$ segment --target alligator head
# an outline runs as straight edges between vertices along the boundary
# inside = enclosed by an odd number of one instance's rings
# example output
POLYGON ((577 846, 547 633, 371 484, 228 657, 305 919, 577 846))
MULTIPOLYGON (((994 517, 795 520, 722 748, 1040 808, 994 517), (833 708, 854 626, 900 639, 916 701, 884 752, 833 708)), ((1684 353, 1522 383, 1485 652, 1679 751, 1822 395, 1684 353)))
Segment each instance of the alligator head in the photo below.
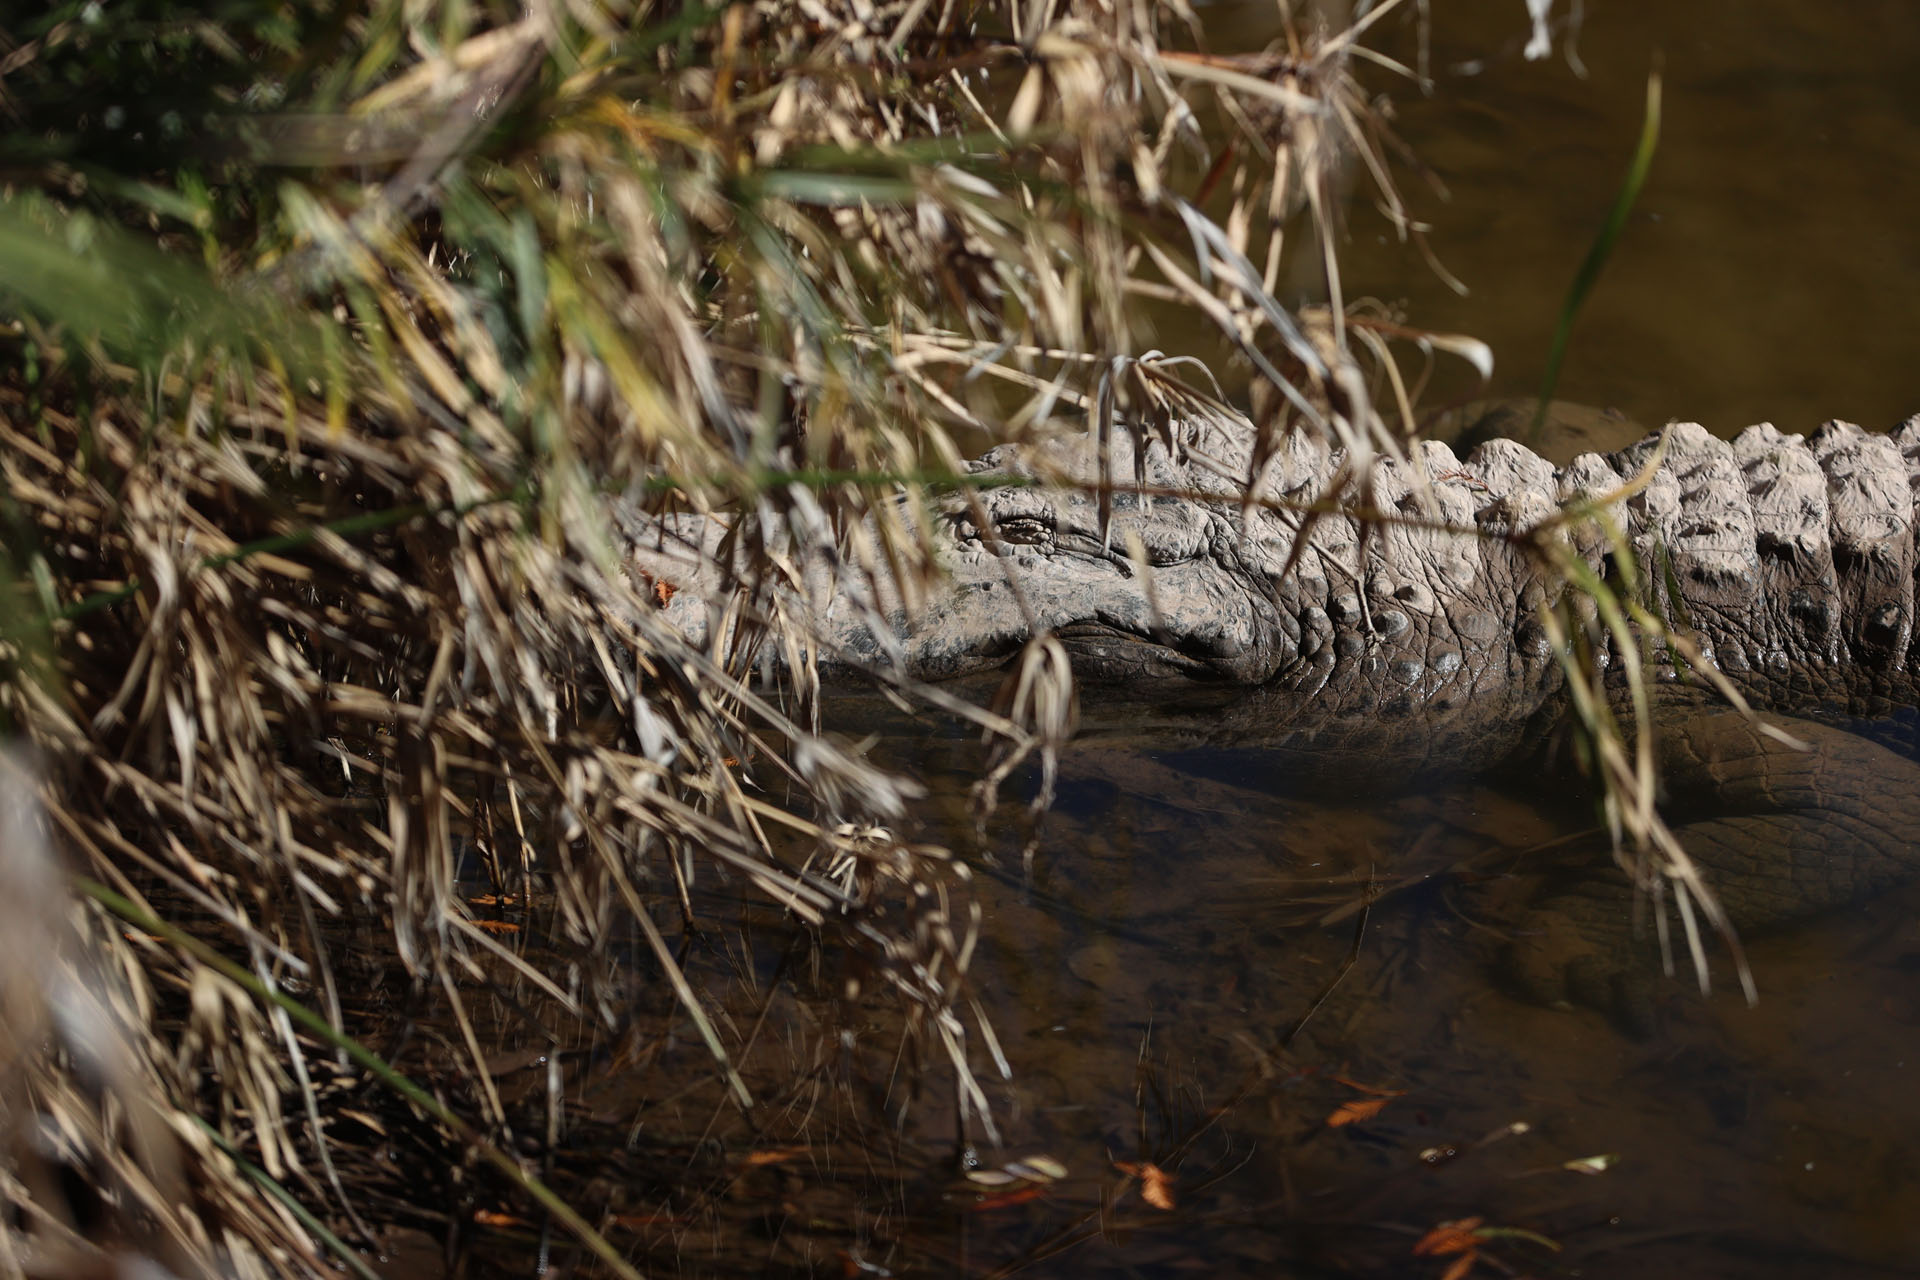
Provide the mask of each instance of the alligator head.
POLYGON ((1218 449, 1223 437, 1189 431, 1175 441, 1183 456, 1171 456, 1164 440, 1154 438, 1139 455, 1125 434, 1113 444, 1111 507, 1102 517, 1096 445, 1085 435, 1036 446, 999 448, 973 464, 971 497, 950 500, 941 525, 941 558, 949 575, 949 590, 906 623, 907 649, 916 675, 942 679, 1001 664, 1041 630, 1057 638, 1081 678, 1129 685, 1166 681, 1264 683, 1279 669, 1289 649, 1286 618, 1272 588, 1277 548, 1260 546, 1254 538, 1278 534, 1264 518, 1244 526, 1221 472, 1245 473, 1246 457, 1218 449))
MULTIPOLYGON (((1110 445, 1111 509, 1103 523, 1096 441, 1084 434, 1036 446, 1001 447, 973 464, 973 496, 951 500, 941 527, 950 588, 912 617, 892 610, 906 667, 921 678, 947 679, 1003 664, 1040 630, 1059 639, 1080 678, 1153 694, 1193 682, 1257 685, 1326 697, 1326 710, 1444 704, 1538 666, 1544 646, 1515 645, 1539 594, 1530 565, 1499 532, 1546 511, 1554 469, 1507 441, 1479 450, 1467 468, 1442 445, 1425 445, 1411 460, 1375 459, 1366 492, 1344 495, 1343 455, 1303 436, 1291 437, 1260 469, 1251 504, 1242 501, 1253 455, 1253 430, 1242 420, 1218 418, 1180 423, 1139 443, 1124 432, 1110 445), (1366 522, 1353 499, 1401 520, 1366 522)), ((857 651, 872 652, 846 613, 829 612, 857 651)))

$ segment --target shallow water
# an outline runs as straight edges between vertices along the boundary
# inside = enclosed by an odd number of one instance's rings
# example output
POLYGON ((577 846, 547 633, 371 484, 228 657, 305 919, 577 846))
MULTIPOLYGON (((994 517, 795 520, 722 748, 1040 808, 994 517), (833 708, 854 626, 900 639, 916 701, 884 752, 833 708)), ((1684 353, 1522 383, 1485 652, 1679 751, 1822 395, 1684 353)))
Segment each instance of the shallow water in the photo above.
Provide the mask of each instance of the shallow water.
MULTIPOLYGON (((1691 980, 1653 977, 1653 1017, 1630 1034, 1601 1011, 1547 1009, 1515 994, 1497 962, 1487 899, 1533 849, 1592 821, 1578 788, 1547 801, 1527 777, 1444 783, 1392 796, 1376 783, 1299 795, 1248 752, 1235 778, 1231 752, 1192 758, 1094 742, 1068 754, 1054 813, 1040 826, 1030 876, 1021 873, 1018 807, 1003 805, 990 845, 987 939, 974 975, 1016 1073, 998 1099, 1014 1156, 1046 1152, 1078 1177, 1042 1203, 958 1217, 953 1260, 1044 1275, 1440 1274, 1445 1262, 1414 1259, 1414 1243, 1439 1223, 1473 1217, 1551 1238, 1559 1252, 1515 1238, 1487 1246, 1500 1261, 1535 1274, 1765 1276, 1902 1274, 1920 1262, 1920 1174, 1911 1157, 1920 1128, 1910 1099, 1920 1064, 1920 938, 1911 891, 1746 941, 1762 1001, 1747 1008, 1719 955, 1716 994, 1702 999, 1691 980), (1030 1255, 1058 1232, 1103 1221, 1091 1180, 1117 1185, 1114 1162, 1145 1159, 1175 1174, 1171 1212, 1144 1206, 1136 1188, 1105 1212, 1105 1230, 1051 1260, 1030 1255), (1344 1106, 1385 1103, 1360 1124, 1331 1123, 1344 1106), (1567 1164, 1609 1156, 1606 1172, 1578 1173, 1567 1164)), ((958 807, 970 772, 940 733, 915 743, 909 732, 886 746, 924 765, 938 792, 958 807)))
MULTIPOLYGON (((739 1165, 752 1141, 709 1099, 659 1119, 703 1051, 687 1036, 640 1068, 599 1045, 568 1069, 570 1106, 685 1148, 680 1165, 751 1225, 707 1256, 713 1270, 739 1273, 739 1252, 763 1249, 769 1271, 815 1268, 822 1274, 1439 1276, 1457 1256, 1414 1257, 1416 1243, 1440 1222, 1470 1218, 1532 1234, 1492 1239, 1484 1268, 1542 1275, 1873 1276, 1920 1273, 1920 893, 1908 890, 1747 941, 1761 1003, 1746 1007, 1721 955, 1711 998, 1684 977, 1659 982, 1637 1038, 1595 1010, 1555 1011, 1519 997, 1491 961, 1476 879, 1592 821, 1578 787, 1521 776, 1384 786, 1403 763, 1302 783, 1284 761, 1218 744, 1206 752, 1091 736, 1067 755, 1053 815, 1032 829, 1016 796, 998 809, 978 843, 965 807, 979 751, 949 724, 889 714, 862 721, 878 756, 930 783, 914 832, 958 848, 978 870, 986 916, 973 984, 1014 1071, 991 1095, 1007 1144, 986 1162, 1045 1153, 1071 1172, 1043 1194, 982 1189, 954 1173, 950 1107, 930 1088, 900 1127, 857 1121, 860 1158, 895 1169, 859 1184, 840 1154, 739 1165), (1150 1162, 1171 1174, 1172 1209, 1148 1206, 1113 1162, 1150 1162), (842 1220, 854 1201, 861 1226, 849 1234, 808 1225, 842 1220), (1328 1123, 1354 1103, 1380 1105, 1357 1124, 1328 1123), (746 1172, 709 1171, 707 1142, 746 1172), (1566 1167, 1605 1155, 1602 1173, 1566 1167)), ((1884 427, 1917 409, 1914 281, 1920 278, 1920 27, 1907 0, 1588 4, 1577 47, 1586 79, 1563 56, 1528 64, 1520 2, 1435 4, 1432 96, 1395 86, 1399 132, 1453 193, 1446 203, 1408 187, 1438 254, 1474 291, 1457 298, 1364 207, 1353 214, 1348 292, 1404 301, 1415 324, 1481 336, 1498 354, 1495 394, 1535 392, 1561 298, 1626 169, 1650 65, 1665 67, 1663 146, 1629 231, 1581 317, 1559 393, 1652 423, 1693 418, 1724 434, 1761 419, 1795 431, 1835 416, 1884 427)), ((818 1067, 824 1092, 890 1114, 899 1102, 881 1001, 850 1014, 844 1038, 880 1060, 818 1067)), ((757 993, 781 988, 774 931, 762 949, 706 938, 687 962, 738 977, 752 997, 728 1012, 733 1032, 755 1025, 757 993)), ((1216 49, 1258 48, 1267 7, 1209 8, 1216 49)), ((691 1273, 707 1268, 672 1217, 633 1227, 691 1273)), ((835 1024, 782 1007, 770 1021, 801 1047, 835 1024)), ((673 1007, 640 959, 638 984, 668 1019, 673 1007)), ((1436 398, 1480 392, 1455 376, 1436 398)), ((975 1035, 972 1060, 987 1075, 992 1061, 975 1035)))
MULTIPOLYGON (((1747 940, 1760 1003, 1747 1008, 1721 955, 1711 998, 1684 976, 1654 983, 1652 1016, 1635 1037, 1598 1012, 1551 1010, 1518 997, 1490 963, 1474 890, 1454 871, 1551 840, 1592 821, 1586 800, 1563 783, 1458 781, 1388 795, 1373 786, 1291 785, 1270 759, 1226 749, 1199 756, 1094 741, 1072 752, 1029 872, 1022 871, 1018 812, 1003 806, 989 842, 988 939, 975 975, 1016 1072, 1001 1101, 1012 1154, 1055 1154, 1077 1177, 1042 1200, 976 1212, 956 1200, 950 1238, 955 1273, 1183 1275, 1439 1275, 1456 1256, 1414 1258, 1415 1243, 1439 1222, 1473 1217, 1554 1240, 1559 1252, 1515 1235, 1486 1244, 1495 1262, 1532 1274, 1742 1276, 1920 1274, 1920 987, 1920 893, 1905 891, 1747 940), (1172 1211, 1145 1206, 1137 1187, 1104 1208, 1090 1179, 1116 1187, 1115 1161, 1152 1161, 1176 1173, 1172 1211), (1364 1123, 1328 1125, 1346 1103, 1385 1101, 1364 1123), (1364 914, 1354 910, 1369 883, 1399 886, 1364 914), (1565 1167, 1604 1154, 1604 1173, 1565 1167)), ((1920 193, 1920 27, 1907 4, 1764 3, 1589 4, 1576 44, 1584 80, 1564 56, 1529 64, 1519 3, 1435 5, 1431 97, 1397 87, 1398 131, 1453 193, 1444 203, 1408 185, 1437 253, 1474 291, 1457 298, 1364 207, 1352 216, 1348 292, 1404 301, 1415 324, 1481 336, 1498 354, 1495 394, 1535 392, 1563 294, 1627 167, 1651 66, 1664 68, 1663 146, 1627 233, 1580 318, 1558 395, 1617 408, 1647 424, 1691 418, 1727 435, 1756 420, 1804 431, 1833 416, 1884 428, 1920 408, 1914 353, 1920 193)), ((972 760, 944 734, 895 725, 883 751, 936 784, 934 833, 965 846, 962 802, 972 760)), ((1252 5, 1207 11, 1216 50, 1258 47, 1266 9, 1252 5)), ((1480 390, 1456 375, 1437 399, 1480 390)))

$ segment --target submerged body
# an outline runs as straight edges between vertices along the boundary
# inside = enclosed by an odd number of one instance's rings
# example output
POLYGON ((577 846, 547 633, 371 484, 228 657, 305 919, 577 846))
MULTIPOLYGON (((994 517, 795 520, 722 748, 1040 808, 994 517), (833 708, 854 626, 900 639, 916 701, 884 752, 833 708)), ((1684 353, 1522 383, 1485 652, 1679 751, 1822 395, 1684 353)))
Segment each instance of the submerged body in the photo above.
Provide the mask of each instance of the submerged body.
MULTIPOLYGON (((1474 767, 1506 756, 1557 715, 1566 678, 1540 610, 1567 590, 1553 559, 1606 576, 1615 545, 1635 553, 1647 606, 1691 635, 1702 657, 1758 707, 1824 721, 1799 730, 1818 750, 1803 754, 1708 706, 1712 699, 1656 649, 1647 673, 1685 713, 1668 717, 1662 747, 1681 807, 1673 817, 1741 929, 1840 904, 1920 871, 1908 833, 1920 820, 1920 766, 1838 725, 1906 746, 1920 682, 1915 644, 1915 486, 1920 483, 1920 418, 1885 436, 1832 422, 1805 438, 1756 425, 1727 443, 1688 423, 1609 455, 1587 453, 1558 468, 1510 440, 1490 439, 1461 460, 1445 445, 1425 443, 1408 460, 1374 459, 1358 484, 1343 455, 1297 437, 1256 466, 1252 430, 1234 421, 1184 424, 1143 444, 1117 440, 1106 474, 1119 478, 1103 523, 1096 443, 1085 436, 993 452, 971 466, 979 488, 946 508, 937 528, 947 584, 916 609, 872 575, 837 574, 823 555, 808 564, 806 611, 832 662, 885 664, 937 681, 999 669, 1041 631, 1057 637, 1081 679, 1186 712, 1161 722, 1170 739, 1275 747, 1339 771, 1357 759, 1391 759, 1398 771, 1438 762, 1474 767), (1593 521, 1561 521, 1566 503, 1608 499, 1616 543, 1593 521)), ((1630 916, 1626 883, 1598 857, 1591 868, 1561 866, 1513 911, 1511 971, 1539 998, 1603 1002, 1624 971, 1630 916)), ((695 590, 674 598, 681 626, 698 633, 714 620, 695 590)), ((656 541, 649 571, 692 579, 701 558, 664 559, 656 541)), ((1613 661, 1611 635, 1588 627, 1598 663, 1613 661)))

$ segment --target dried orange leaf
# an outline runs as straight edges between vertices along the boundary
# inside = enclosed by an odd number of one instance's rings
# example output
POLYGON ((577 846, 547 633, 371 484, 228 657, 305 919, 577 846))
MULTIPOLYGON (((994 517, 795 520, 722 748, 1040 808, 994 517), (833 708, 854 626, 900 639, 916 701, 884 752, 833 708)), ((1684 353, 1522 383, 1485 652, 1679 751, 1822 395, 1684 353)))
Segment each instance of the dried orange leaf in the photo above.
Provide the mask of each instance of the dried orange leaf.
POLYGON ((488 932, 498 934, 508 934, 520 932, 521 926, 513 922, 481 919, 473 921, 474 926, 488 932))
POLYGON ((1477 1249, 1480 1241, 1476 1231, 1484 1222, 1484 1218, 1473 1217, 1465 1219, 1443 1222, 1435 1226, 1415 1244, 1412 1251, 1415 1256, 1443 1256, 1477 1249))
POLYGON ((1343 1104, 1327 1117, 1326 1124, 1330 1127, 1340 1127, 1373 1119, 1392 1101, 1392 1097, 1376 1097, 1350 1101, 1343 1104))
POLYGON ((1137 1177, 1140 1181, 1142 1197, 1149 1206, 1164 1210, 1172 1210, 1176 1202, 1172 1193, 1172 1177, 1152 1162, 1116 1162, 1113 1166, 1121 1172, 1137 1177))
POLYGON ((1441 1280, 1463 1280, 1471 1271, 1477 1261, 1478 1253, 1474 1250, 1469 1250, 1459 1257, 1442 1273, 1441 1280))
POLYGON ((797 1147, 759 1149, 748 1153, 743 1162, 745 1167, 752 1168, 786 1161, 806 1152, 807 1148, 797 1147))
POLYGON ((530 1225, 526 1220, 504 1212, 476 1209, 473 1214, 473 1221, 478 1225, 501 1228, 514 1227, 525 1227, 530 1225))

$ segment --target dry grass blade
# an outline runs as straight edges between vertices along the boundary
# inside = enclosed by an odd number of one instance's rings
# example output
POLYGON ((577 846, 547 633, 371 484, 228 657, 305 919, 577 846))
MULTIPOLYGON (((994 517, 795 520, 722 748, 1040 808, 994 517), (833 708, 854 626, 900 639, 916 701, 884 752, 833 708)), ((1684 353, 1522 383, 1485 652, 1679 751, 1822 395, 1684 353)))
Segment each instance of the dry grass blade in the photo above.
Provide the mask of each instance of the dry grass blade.
POLYGON ((1659 781, 1653 749, 1657 733, 1646 654, 1664 649, 1682 670, 1703 674, 1718 694, 1743 713, 1751 714, 1746 700, 1681 631, 1640 602, 1639 570, 1633 548, 1609 512, 1648 484, 1664 459, 1664 438, 1635 475, 1612 492, 1572 505, 1528 535, 1535 554, 1551 562, 1570 590, 1555 609, 1542 609, 1541 621, 1566 676, 1575 718, 1604 789, 1605 816, 1617 858, 1635 888, 1652 903, 1667 971, 1672 968, 1664 900, 1670 890, 1682 922, 1690 960, 1703 995, 1711 989, 1711 970, 1695 914, 1701 915, 1730 948, 1741 987, 1750 1004, 1758 994, 1733 925, 1705 877, 1666 822, 1657 805, 1659 781), (1577 546, 1587 530, 1596 534, 1619 578, 1618 586, 1602 577, 1577 546), (1603 631, 1605 650, 1616 658, 1611 667, 1593 661, 1597 646, 1587 627, 1603 631), (1623 695, 1632 720, 1623 727, 1615 710, 1623 695))
MULTIPOLYGON (((727 884, 866 957, 906 1007, 915 1053, 949 1065, 964 1114, 993 1123, 974 1059, 1006 1065, 965 984, 978 933, 965 870, 939 852, 863 834, 900 820, 916 789, 821 736, 819 604, 837 591, 883 623, 938 588, 931 533, 983 430, 1010 442, 1086 428, 1182 448, 1179 422, 1246 424, 1215 385, 1145 347, 1137 297, 1168 298, 1218 330, 1256 375, 1253 467, 1200 457, 1238 502, 1291 431, 1347 454, 1316 510, 1366 510, 1368 460, 1405 449, 1374 406, 1412 393, 1355 357, 1334 257, 1337 173, 1357 156, 1398 222, 1387 132, 1352 75, 1356 39, 1395 5, 1378 6, 1347 34, 1290 32, 1285 49, 1230 58, 1173 51, 1198 29, 1185 6, 1003 0, 969 9, 914 0, 777 0, 665 11, 602 0, 504 10, 449 0, 357 0, 329 9, 243 7, 224 26, 169 0, 124 30, 65 0, 48 16, 0 19, 6 110, 41 151, 16 153, 0 215, 9 361, 0 379, 0 718, 37 756, 45 822, 10 804, 7 873, 38 877, 0 906, 24 912, 4 978, 10 1069, 38 1110, 3 1113, 21 1155, 0 1164, 31 1228, 0 1227, 0 1246, 86 1250, 28 1139, 54 1131, 128 1212, 126 1246, 180 1273, 323 1271, 312 1237, 228 1152, 292 1189, 332 1169, 328 1137, 279 1122, 350 1071, 327 1046, 369 1019, 348 975, 374 969, 413 999, 437 992, 468 1062, 442 1123, 504 1134, 513 1110, 487 1073, 479 991, 539 1026, 620 1024, 636 971, 668 990, 737 1107, 754 1108, 739 1037, 666 934, 676 912, 689 940, 712 886, 727 884), (197 946, 162 947, 83 917, 84 940, 58 933, 59 857, 144 913, 192 920, 197 946), (663 616, 684 582, 645 569, 674 530, 700 555, 706 630, 693 639, 663 616), (480 882, 538 918, 550 956, 491 938, 469 902, 480 882), (1331 306, 1304 315, 1275 299, 1283 250, 1317 265, 1331 306), (262 995, 305 984, 326 1024, 292 1036, 262 995), (83 1017, 58 998, 91 963, 112 976, 83 1017), (1214 163, 1200 125, 1218 110, 1242 144, 1214 163), (127 145, 107 111, 181 122, 127 145), (1212 189, 1237 193, 1224 221, 1207 212, 1212 189), (620 963, 631 929, 645 956, 620 963)), ((1065 649, 1036 635, 992 713, 883 669, 885 687, 976 722, 992 739, 984 796, 1037 756, 1044 805, 1075 706, 1065 649)), ((1638 785, 1645 772, 1624 752, 1612 772, 1638 785)), ((1682 909, 1713 910, 1690 882, 1682 909)), ((1101 501, 1127 481, 1101 470, 1101 501)))

